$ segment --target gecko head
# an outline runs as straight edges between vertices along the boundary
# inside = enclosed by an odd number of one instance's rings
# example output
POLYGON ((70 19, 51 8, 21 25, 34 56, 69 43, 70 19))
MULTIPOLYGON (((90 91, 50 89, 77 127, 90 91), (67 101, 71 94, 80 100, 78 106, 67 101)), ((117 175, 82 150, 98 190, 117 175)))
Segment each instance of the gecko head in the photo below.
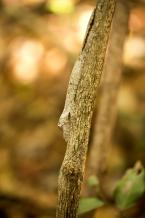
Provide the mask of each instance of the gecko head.
POLYGON ((70 119, 70 112, 68 111, 63 111, 63 113, 61 115, 59 119, 58 126, 61 128, 65 125, 69 123, 70 119))

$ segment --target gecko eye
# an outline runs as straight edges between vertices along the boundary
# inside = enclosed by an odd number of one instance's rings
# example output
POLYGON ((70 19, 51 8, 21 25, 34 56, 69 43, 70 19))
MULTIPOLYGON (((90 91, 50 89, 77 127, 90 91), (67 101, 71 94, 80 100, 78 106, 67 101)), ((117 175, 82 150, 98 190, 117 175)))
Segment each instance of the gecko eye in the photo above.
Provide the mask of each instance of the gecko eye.
POLYGON ((68 119, 70 119, 71 115, 69 111, 68 115, 68 119))

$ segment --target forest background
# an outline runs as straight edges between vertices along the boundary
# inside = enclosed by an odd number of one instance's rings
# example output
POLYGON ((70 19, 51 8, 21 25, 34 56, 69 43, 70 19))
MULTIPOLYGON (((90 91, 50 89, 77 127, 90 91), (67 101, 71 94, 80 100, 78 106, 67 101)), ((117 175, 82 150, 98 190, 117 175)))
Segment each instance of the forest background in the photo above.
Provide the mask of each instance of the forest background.
MULTIPOLYGON (((51 218, 55 217, 55 211, 57 199, 57 185, 58 173, 65 153, 66 145, 61 132, 57 126, 58 120, 63 109, 69 76, 74 63, 80 51, 89 18, 95 5, 95 1, 67 0, 1 0, 0 3, 0 217, 20 218, 25 217, 51 218)), ((108 161, 109 173, 105 180, 107 186, 108 196, 117 180, 123 175, 127 168, 133 167, 136 161, 140 160, 145 166, 145 55, 145 7, 142 5, 132 9, 129 20, 129 33, 124 46, 123 63, 123 73, 117 103, 117 118, 111 144, 111 149, 108 161)), ((92 217, 99 218, 118 218, 118 210, 111 205, 101 208, 93 213, 92 217)), ((145 209, 140 205, 140 210, 136 212, 143 217, 145 216, 145 209)), ((96 107, 96 114, 99 104, 99 95, 98 93, 96 107)), ((91 150, 91 141, 88 149, 91 150)), ((141 205, 145 202, 144 196, 141 205)), ((93 134, 93 127, 91 133, 91 138, 93 134)))

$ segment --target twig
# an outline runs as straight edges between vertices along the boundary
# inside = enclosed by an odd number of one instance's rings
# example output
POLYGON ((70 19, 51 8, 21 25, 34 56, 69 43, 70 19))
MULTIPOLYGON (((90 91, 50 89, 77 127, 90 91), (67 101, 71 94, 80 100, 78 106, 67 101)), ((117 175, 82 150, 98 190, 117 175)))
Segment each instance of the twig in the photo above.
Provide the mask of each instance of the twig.
POLYGON ((60 171, 58 189, 58 197, 57 218, 76 218, 80 192, 82 180, 83 180, 84 169, 88 144, 90 128, 96 95, 96 90, 99 85, 102 72, 108 40, 112 19, 114 13, 116 0, 98 0, 97 5, 94 11, 89 24, 88 29, 84 43, 83 48, 78 59, 75 64, 70 79, 67 94, 64 110, 60 118, 59 124, 63 129, 64 137, 67 142, 67 148, 63 163, 60 171))

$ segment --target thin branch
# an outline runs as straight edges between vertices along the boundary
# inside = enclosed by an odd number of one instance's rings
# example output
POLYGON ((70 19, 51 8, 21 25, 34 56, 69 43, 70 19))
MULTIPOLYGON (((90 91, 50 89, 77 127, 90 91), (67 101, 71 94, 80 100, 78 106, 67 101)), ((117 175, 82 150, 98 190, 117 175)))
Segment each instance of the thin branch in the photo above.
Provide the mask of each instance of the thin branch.
POLYGON ((89 137, 90 128, 96 95, 96 90, 99 85, 101 76, 103 69, 104 62, 108 40, 111 27, 112 18, 114 13, 116 0, 98 0, 96 7, 93 13, 89 24, 88 29, 84 43, 83 48, 77 61, 76 62, 71 75, 68 88, 64 110, 60 118, 59 124, 63 129, 64 137, 67 142, 67 148, 63 163, 60 171, 58 189, 58 197, 57 218, 76 218, 80 192, 82 180, 83 180, 84 170, 89 137))

